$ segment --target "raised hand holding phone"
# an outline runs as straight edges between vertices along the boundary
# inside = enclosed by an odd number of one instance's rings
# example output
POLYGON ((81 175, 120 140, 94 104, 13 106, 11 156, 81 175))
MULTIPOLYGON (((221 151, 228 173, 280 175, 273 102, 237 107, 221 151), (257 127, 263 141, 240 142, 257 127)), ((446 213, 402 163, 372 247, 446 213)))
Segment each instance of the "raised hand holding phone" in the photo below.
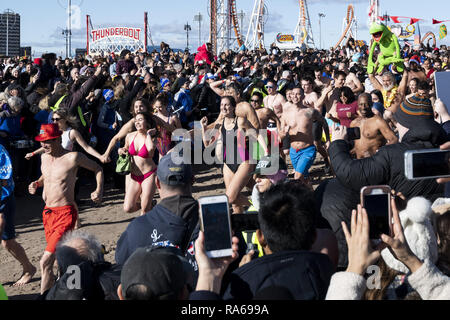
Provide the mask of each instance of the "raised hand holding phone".
POLYGON ((230 217, 228 197, 225 195, 220 195, 216 196, 199 197, 201 230, 205 233, 205 240, 204 244, 207 257, 214 258, 228 257, 233 255, 230 217))

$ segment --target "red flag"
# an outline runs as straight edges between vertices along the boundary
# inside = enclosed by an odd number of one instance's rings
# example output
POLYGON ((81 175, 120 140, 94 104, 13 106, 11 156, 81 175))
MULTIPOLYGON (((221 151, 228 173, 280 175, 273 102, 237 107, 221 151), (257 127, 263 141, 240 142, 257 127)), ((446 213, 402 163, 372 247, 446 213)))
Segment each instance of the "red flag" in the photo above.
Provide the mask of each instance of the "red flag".
POLYGON ((382 21, 386 20, 385 19, 384 17, 380 16, 377 18, 382 21))
POLYGON ((411 18, 410 25, 412 25, 421 20, 423 19, 411 18))
POLYGON ((390 17, 394 23, 400 23, 399 18, 399 16, 390 16, 390 17))
POLYGON ((438 24, 443 22, 444 21, 440 21, 433 19, 432 20, 433 25, 434 24, 438 24))

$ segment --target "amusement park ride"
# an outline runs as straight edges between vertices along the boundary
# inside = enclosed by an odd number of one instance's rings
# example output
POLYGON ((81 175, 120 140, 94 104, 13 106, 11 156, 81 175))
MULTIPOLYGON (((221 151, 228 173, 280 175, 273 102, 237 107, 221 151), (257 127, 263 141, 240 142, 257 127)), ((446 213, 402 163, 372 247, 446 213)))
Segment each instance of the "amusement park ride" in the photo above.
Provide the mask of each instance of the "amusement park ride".
MULTIPOLYGON (((237 0, 207 0, 208 11, 210 18, 210 32, 209 41, 212 45, 214 54, 218 54, 227 49, 238 49, 244 46, 247 49, 265 49, 264 29, 269 15, 267 4, 268 0, 254 0, 253 8, 245 38, 242 32, 244 28, 242 18, 239 24, 239 16, 236 6, 237 0)), ((145 51, 148 47, 149 42, 153 45, 151 34, 148 24, 148 16, 147 11, 144 16, 144 28, 113 27, 109 28, 94 29, 90 15, 86 18, 87 36, 87 51, 92 54, 104 52, 119 52, 124 49, 128 49, 132 51, 145 51)), ((379 0, 368 0, 369 4, 367 23, 369 27, 375 22, 383 22, 397 36, 399 40, 411 45, 410 40, 416 46, 433 39, 433 45, 436 46, 436 37, 433 33, 429 32, 422 37, 420 32, 419 19, 405 17, 387 16, 381 16, 379 0), (409 24, 401 24, 398 18, 408 18, 409 24), (391 18, 394 23, 389 25, 391 18)), ((281 50, 290 50, 312 48, 316 48, 312 29, 307 0, 299 0, 298 22, 293 34, 278 34, 274 44, 281 50)), ((351 38, 358 45, 367 44, 366 40, 357 40, 358 25, 355 13, 354 7, 351 3, 347 8, 347 14, 343 21, 342 34, 333 48, 335 50, 346 45, 351 38)), ((446 29, 439 34, 441 39, 447 35, 446 25, 442 25, 440 29, 446 29)), ((433 19, 433 24, 444 22, 433 19)))

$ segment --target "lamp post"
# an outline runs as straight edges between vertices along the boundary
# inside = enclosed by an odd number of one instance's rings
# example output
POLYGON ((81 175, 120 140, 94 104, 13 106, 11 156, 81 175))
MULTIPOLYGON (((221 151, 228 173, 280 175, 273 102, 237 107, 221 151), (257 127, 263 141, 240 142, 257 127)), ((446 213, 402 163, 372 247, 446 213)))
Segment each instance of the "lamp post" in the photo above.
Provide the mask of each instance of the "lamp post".
POLYGON ((200 12, 199 14, 194 16, 194 21, 199 23, 199 48, 201 45, 201 24, 203 17, 200 12))
POLYGON ((67 29, 62 30, 62 35, 66 36, 65 37, 66 43, 66 58, 69 57, 70 52, 69 45, 69 38, 71 34, 71 31, 70 30, 66 28, 67 29))
POLYGON ((185 32, 186 30, 187 36, 187 48, 189 48, 189 31, 191 31, 191 26, 187 23, 184 27, 185 32))
POLYGON ((321 19, 325 17, 325 14, 321 13, 318 14, 319 18, 319 22, 320 36, 320 49, 322 49, 322 40, 321 25, 321 19))

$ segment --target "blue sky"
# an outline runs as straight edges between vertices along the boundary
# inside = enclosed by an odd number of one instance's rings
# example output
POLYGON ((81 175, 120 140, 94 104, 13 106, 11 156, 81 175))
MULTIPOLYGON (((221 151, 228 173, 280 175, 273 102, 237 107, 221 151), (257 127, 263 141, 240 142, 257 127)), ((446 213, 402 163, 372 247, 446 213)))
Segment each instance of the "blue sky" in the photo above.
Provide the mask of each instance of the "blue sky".
MULTIPOLYGON (((85 24, 86 14, 91 15, 94 27, 105 26, 130 26, 143 28, 144 11, 149 11, 149 23, 153 41, 157 45, 162 41, 168 42, 173 48, 184 48, 186 44, 186 34, 183 28, 187 21, 191 24, 190 43, 192 48, 196 49, 198 45, 198 22, 193 21, 194 15, 200 12, 203 16, 201 32, 203 42, 208 38, 209 30, 208 0, 169 0, 165 1, 145 0, 132 0, 126 1, 108 0, 72 0, 72 4, 80 8, 79 26, 73 26, 72 48, 84 48, 86 44, 86 33, 85 24)), ((41 1, 14 1, 5 6, 4 1, 0 10, 11 9, 21 15, 21 46, 32 46, 35 55, 51 51, 65 56, 65 42, 62 31, 66 24, 67 16, 66 12, 67 0, 43 0, 41 1)), ((370 0, 309 0, 308 5, 315 42, 319 45, 319 31, 318 14, 323 13, 327 16, 322 19, 322 42, 325 47, 331 47, 341 35, 342 23, 347 11, 348 4, 353 4, 358 21, 358 38, 366 41, 369 37, 367 23, 367 11, 370 0)), ((408 16, 427 19, 420 23, 422 35, 431 30, 438 36, 439 25, 432 26, 431 19, 446 20, 450 19, 450 2, 446 0, 434 0, 426 2, 417 0, 398 0, 394 1, 380 0, 381 11, 391 15, 408 16)), ((299 9, 298 0, 266 0, 268 15, 266 24, 265 43, 268 47, 279 33, 293 34, 297 23, 299 9)), ((237 10, 245 12, 243 33, 246 34, 254 0, 237 0, 237 10)), ((450 44, 450 35, 442 41, 438 40, 438 44, 450 44)))

